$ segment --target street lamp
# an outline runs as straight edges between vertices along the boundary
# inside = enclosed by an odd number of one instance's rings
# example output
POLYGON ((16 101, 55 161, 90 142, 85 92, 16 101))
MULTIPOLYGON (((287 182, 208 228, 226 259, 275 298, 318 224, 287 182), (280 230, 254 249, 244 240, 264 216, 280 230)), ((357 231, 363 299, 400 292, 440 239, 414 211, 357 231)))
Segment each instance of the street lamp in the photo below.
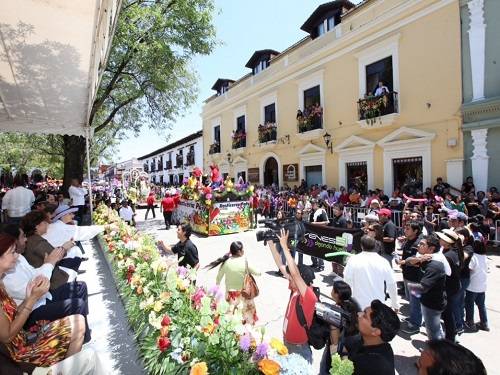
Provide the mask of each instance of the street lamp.
POLYGON ((327 132, 325 132, 325 134, 323 136, 327 149, 329 149, 332 154, 333 152, 333 144, 331 139, 331 135, 327 132))

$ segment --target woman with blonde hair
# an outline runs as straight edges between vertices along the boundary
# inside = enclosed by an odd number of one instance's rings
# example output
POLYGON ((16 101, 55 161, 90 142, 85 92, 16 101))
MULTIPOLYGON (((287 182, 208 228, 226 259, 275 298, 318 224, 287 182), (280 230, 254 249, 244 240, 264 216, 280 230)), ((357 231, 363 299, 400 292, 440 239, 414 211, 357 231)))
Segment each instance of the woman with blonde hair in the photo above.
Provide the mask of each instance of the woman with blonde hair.
POLYGON ((242 315, 244 324, 254 324, 258 320, 254 300, 244 298, 241 293, 243 287, 245 276, 247 272, 257 276, 261 274, 248 264, 248 260, 244 255, 243 244, 239 241, 233 241, 230 246, 230 252, 221 257, 209 264, 206 268, 212 269, 220 265, 216 280, 218 286, 224 277, 225 279, 226 295, 226 299, 231 306, 233 312, 240 308, 242 315))

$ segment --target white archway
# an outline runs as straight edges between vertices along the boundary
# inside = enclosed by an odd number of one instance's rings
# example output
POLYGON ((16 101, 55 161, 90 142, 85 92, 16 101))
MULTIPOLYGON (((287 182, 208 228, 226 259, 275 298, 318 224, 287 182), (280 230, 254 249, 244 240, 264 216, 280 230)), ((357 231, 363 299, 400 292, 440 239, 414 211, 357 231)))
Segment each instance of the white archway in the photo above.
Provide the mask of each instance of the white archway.
POLYGON ((266 152, 262 157, 260 161, 259 170, 259 184, 263 185, 264 183, 264 171, 265 165, 268 159, 271 157, 275 159, 278 165, 278 182, 280 188, 283 184, 282 168, 282 164, 277 154, 276 154, 272 152, 266 152))

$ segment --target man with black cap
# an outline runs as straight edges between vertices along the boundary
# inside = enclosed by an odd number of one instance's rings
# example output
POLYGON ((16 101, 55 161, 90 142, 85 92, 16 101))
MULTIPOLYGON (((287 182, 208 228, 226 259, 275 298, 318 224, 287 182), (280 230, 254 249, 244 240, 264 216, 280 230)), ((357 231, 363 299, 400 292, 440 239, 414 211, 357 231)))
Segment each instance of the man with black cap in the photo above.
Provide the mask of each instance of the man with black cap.
POLYGON ((305 265, 296 265, 288 246, 288 232, 282 229, 279 238, 288 266, 284 266, 274 243, 269 241, 269 246, 276 264, 285 277, 289 280, 290 297, 284 319, 283 330, 284 343, 290 353, 295 353, 300 355, 310 363, 312 363, 312 352, 308 342, 308 336, 306 331, 299 321, 297 314, 297 302, 302 308, 304 317, 306 321, 307 327, 311 326, 315 309, 315 304, 318 300, 312 287, 312 283, 315 277, 314 273, 311 268, 305 265))

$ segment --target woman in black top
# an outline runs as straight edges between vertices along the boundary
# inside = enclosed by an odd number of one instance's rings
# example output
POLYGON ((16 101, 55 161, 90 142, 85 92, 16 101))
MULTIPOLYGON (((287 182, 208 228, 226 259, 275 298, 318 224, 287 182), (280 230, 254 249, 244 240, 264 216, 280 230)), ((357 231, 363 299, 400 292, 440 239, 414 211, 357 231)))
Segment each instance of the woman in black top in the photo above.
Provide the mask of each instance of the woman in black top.
POLYGON ((442 315, 445 327, 445 338, 453 342, 455 341, 456 331, 455 315, 457 315, 459 304, 459 292, 461 288, 460 281, 460 273, 464 263, 464 255, 461 237, 457 233, 450 229, 446 229, 441 232, 436 233, 440 239, 440 244, 451 269, 451 275, 446 278, 446 283, 447 305, 442 315))

